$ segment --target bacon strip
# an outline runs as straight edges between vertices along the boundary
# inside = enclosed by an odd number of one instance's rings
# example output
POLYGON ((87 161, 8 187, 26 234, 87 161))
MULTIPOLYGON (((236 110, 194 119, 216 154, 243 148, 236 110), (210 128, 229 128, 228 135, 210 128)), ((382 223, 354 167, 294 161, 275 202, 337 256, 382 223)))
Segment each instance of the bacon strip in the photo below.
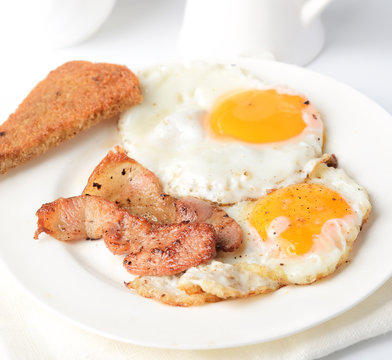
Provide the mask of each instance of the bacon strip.
POLYGON ((217 249, 225 251, 234 251, 242 244, 242 232, 240 226, 221 208, 206 201, 190 197, 178 199, 164 193, 158 178, 150 171, 134 160, 128 157, 122 148, 116 147, 115 151, 110 151, 95 169, 91 175, 85 188, 83 194, 100 196, 117 204, 121 207, 127 209, 131 214, 145 218, 153 222, 163 224, 175 224, 183 221, 196 222, 203 222, 213 225, 217 235, 217 249))
POLYGON ((127 210, 119 208, 116 204, 99 197, 83 195, 69 198, 61 198, 53 202, 45 204, 37 211, 38 221, 38 228, 35 233, 35 240, 43 231, 61 241, 69 241, 89 238, 94 239, 103 238, 107 247, 115 254, 128 254, 124 261, 124 265, 129 272, 136 275, 172 275, 209 261, 216 256, 216 235, 212 225, 201 223, 183 223, 167 225, 153 224, 144 219, 130 214, 127 210))

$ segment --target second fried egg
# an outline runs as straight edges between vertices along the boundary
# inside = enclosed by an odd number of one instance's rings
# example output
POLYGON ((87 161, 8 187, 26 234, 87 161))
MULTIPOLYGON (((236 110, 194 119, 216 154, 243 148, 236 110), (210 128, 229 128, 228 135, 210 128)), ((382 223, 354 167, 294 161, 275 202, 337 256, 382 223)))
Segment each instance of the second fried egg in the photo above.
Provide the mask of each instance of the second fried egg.
POLYGON ((193 196, 223 204, 232 203, 265 195, 268 190, 285 186, 302 181, 312 167, 307 165, 322 154, 323 136, 323 124, 317 111, 306 97, 287 88, 270 86, 247 72, 234 66, 199 63, 188 65, 175 65, 155 67, 138 74, 143 90, 144 102, 123 114, 118 125, 124 146, 129 155, 153 171, 159 178, 166 192, 178 197, 193 196))
MULTIPOLYGON (((244 239, 243 244, 235 253, 219 253, 215 259, 209 263, 188 269, 183 273, 170 277, 140 277, 134 286, 139 291, 137 283, 144 283, 150 297, 170 293, 170 287, 176 290, 176 294, 191 300, 196 295, 207 301, 204 296, 214 296, 218 299, 237 298, 273 291, 286 284, 309 284, 334 272, 340 264, 346 261, 363 224, 369 216, 371 206, 367 192, 342 170, 329 167, 322 163, 317 163, 308 181, 291 185, 272 192, 256 201, 245 201, 225 207, 226 212, 237 221, 243 230, 244 239)), ((175 295, 169 298, 175 305, 175 295)))
MULTIPOLYGON (((331 168, 322 163, 317 166, 310 179, 306 182, 279 189, 256 201, 245 201, 227 208, 228 214, 239 222, 245 236, 243 246, 235 253, 220 254, 215 261, 230 266, 239 267, 253 273, 261 272, 270 275, 281 284, 309 284, 334 272, 336 268, 346 260, 363 224, 369 215, 371 207, 368 195, 365 189, 348 177, 344 170, 331 168)), ((222 271, 216 271, 217 266, 206 265, 188 270, 182 277, 181 284, 185 289, 191 284, 210 289, 221 285, 222 271)))

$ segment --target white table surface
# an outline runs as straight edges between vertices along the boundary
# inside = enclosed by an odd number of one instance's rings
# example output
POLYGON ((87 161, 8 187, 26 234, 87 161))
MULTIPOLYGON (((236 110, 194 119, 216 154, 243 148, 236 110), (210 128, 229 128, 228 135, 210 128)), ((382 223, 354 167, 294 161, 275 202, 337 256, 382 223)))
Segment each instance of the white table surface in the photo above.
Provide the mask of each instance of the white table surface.
MULTIPOLYGON (((12 79, 20 77, 21 69, 24 76, 29 73, 28 79, 21 81, 19 86, 0 86, 0 97, 2 105, 0 112, 1 123, 13 111, 21 100, 21 93, 26 94, 36 82, 45 76, 48 68, 53 68, 64 61, 78 59, 123 63, 140 66, 177 58, 177 36, 181 23, 184 6, 184 0, 118 0, 109 18, 95 35, 81 44, 67 49, 46 51, 35 51, 31 46, 17 47, 12 40, 13 31, 6 32, 0 27, 0 37, 2 49, 0 60, 0 74, 3 84, 12 83, 12 79), (9 44, 13 44, 12 50, 9 44)), ((325 74, 350 85, 373 99, 392 114, 392 0, 335 0, 322 16, 327 38, 324 50, 307 68, 325 74)), ((328 356, 324 360, 351 359, 359 360, 372 359, 392 359, 392 332, 387 334, 362 342, 328 356)))

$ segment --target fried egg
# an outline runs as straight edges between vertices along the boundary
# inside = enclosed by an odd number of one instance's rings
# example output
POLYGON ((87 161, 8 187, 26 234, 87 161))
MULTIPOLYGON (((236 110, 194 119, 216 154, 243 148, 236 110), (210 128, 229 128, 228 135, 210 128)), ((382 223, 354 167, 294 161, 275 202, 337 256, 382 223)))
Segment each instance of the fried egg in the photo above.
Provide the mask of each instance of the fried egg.
POLYGON ((243 246, 234 253, 221 253, 210 263, 191 268, 180 274, 169 277, 139 277, 128 285, 141 294, 174 305, 187 306, 233 298, 241 298, 270 292, 289 284, 309 284, 334 272, 336 268, 347 260, 354 243, 371 210, 371 205, 366 190, 349 177, 344 170, 328 167, 323 162, 328 158, 324 157, 318 162, 306 182, 291 185, 272 192, 256 201, 244 201, 224 208, 239 224, 243 230, 244 238, 243 246))
POLYGON ((265 195, 269 190, 300 182, 306 178, 314 160, 321 156, 323 143, 323 123, 316 109, 305 96, 285 87, 268 85, 248 72, 235 66, 203 63, 193 63, 189 65, 171 65, 154 67, 138 74, 144 95, 144 103, 134 107, 122 115, 119 122, 119 129, 124 147, 129 155, 151 170, 159 177, 165 192, 178 197, 193 196, 223 204, 233 203, 265 195))
POLYGON ((252 294, 257 287, 240 272, 257 274, 262 278, 268 277, 282 285, 293 284, 309 284, 334 272, 336 268, 348 258, 352 246, 369 214, 371 207, 366 190, 348 177, 344 170, 327 167, 325 164, 320 164, 307 182, 292 185, 275 191, 256 201, 246 201, 227 208, 228 214, 238 221, 243 230, 244 236, 244 246, 235 253, 219 255, 212 263, 187 270, 181 277, 178 284, 179 288, 186 290, 198 285, 202 291, 218 296, 238 292, 252 294), (241 278, 242 281, 233 282, 233 278, 241 278), (230 271, 236 275, 227 276, 230 271))

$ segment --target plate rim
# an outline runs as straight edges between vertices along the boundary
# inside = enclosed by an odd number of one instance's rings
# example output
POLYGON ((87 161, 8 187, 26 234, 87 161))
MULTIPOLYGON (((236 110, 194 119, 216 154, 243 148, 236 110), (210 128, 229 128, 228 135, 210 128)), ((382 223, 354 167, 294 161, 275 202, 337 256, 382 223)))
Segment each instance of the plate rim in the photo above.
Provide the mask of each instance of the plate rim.
MULTIPOLYGON (((136 341, 112 335, 101 331, 66 315, 54 308, 40 296, 32 291, 24 284, 22 279, 20 279, 14 274, 0 252, 0 260, 1 264, 7 272, 23 291, 29 295, 36 303, 65 320, 83 329, 107 338, 127 343, 157 348, 185 350, 219 349, 252 345, 272 341, 305 331, 335 318, 353 308, 379 289, 392 275, 392 267, 390 272, 385 274, 384 278, 380 278, 378 283, 373 287, 371 291, 359 297, 347 307, 335 312, 328 317, 312 323, 299 329, 287 332, 281 335, 259 340, 242 341, 228 345, 227 344, 204 346, 197 345, 195 346, 185 345, 185 346, 169 344, 165 345, 153 343, 146 341, 136 341)), ((236 63, 241 67, 245 63, 257 64, 254 66, 262 66, 263 63, 267 63, 293 69, 293 71, 298 71, 308 73, 314 76, 320 77, 354 94, 369 102, 372 107, 377 107, 377 111, 383 112, 385 118, 390 118, 392 124, 392 116, 372 99, 353 88, 328 76, 316 72, 308 69, 299 67, 291 64, 279 63, 274 61, 253 59, 233 59, 229 60, 217 59, 193 59, 197 60, 222 63, 236 63)), ((180 59, 169 63, 184 63, 180 59)))

